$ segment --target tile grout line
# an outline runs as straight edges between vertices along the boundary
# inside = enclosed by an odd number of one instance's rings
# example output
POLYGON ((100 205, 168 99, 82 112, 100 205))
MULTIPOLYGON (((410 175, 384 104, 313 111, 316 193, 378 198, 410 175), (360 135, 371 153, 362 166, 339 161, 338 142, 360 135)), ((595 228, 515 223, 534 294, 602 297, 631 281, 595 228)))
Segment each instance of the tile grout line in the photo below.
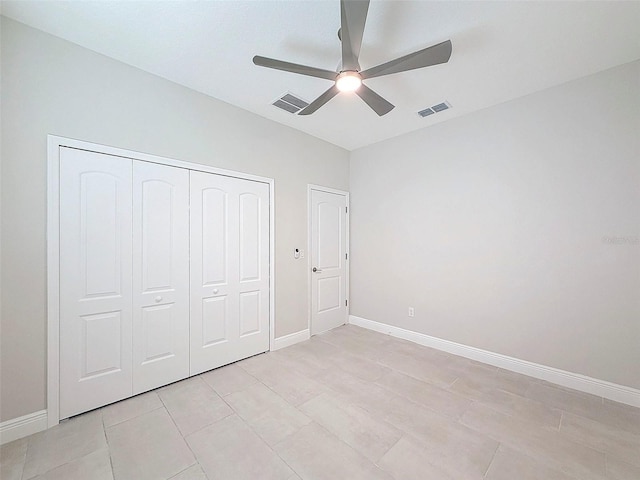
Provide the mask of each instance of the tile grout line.
POLYGON ((274 448, 277 445, 283 442, 288 438, 296 433, 289 435, 278 442, 275 443, 274 446, 270 446, 252 427, 241 415, 234 410, 236 415, 249 429, 267 448, 289 468, 295 474, 303 480, 302 476, 283 458, 280 455, 274 448))
MULTIPOLYGON (((186 468, 189 468, 196 464, 200 465, 202 469, 202 467, 199 463, 198 457, 195 454, 191 448, 185 437, 182 433, 178 426, 161 396, 158 394, 159 399, 162 403, 165 410, 169 416, 170 419, 184 443, 191 453, 194 459, 194 463, 190 465, 186 468)), ((156 409, 152 411, 160 410, 156 409)))
POLYGON ((103 412, 101 407, 100 411, 101 415, 101 421, 103 429, 103 433, 105 437, 105 440, 107 447, 109 458, 109 462, 111 470, 111 473, 112 479, 116 480, 115 479, 115 470, 113 464, 113 459, 111 453, 111 448, 108 437, 106 432, 106 428, 107 428, 104 423, 104 417, 103 412))
POLYGON ((27 448, 25 450, 25 456, 24 461, 22 464, 22 470, 20 473, 20 480, 24 480, 24 472, 29 451, 31 447, 31 444, 33 437, 34 439, 33 435, 28 438, 27 444, 27 448))
POLYGON ((558 426, 558 432, 562 431, 561 430, 562 424, 562 422, 564 418, 565 412, 561 410, 560 420, 558 426))
POLYGON ((490 461, 485 472, 484 473, 482 478, 485 479, 494 461, 499 449, 502 444, 501 442, 498 442, 498 444, 495 449, 490 461))

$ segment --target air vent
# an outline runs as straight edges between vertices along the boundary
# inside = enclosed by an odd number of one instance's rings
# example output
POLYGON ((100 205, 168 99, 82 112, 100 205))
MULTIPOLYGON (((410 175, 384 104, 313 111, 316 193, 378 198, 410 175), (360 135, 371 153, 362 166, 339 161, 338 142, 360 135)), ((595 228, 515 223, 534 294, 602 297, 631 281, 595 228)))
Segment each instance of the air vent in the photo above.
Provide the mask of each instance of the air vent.
POLYGON ((447 102, 444 102, 437 104, 417 112, 420 117, 426 117, 435 113, 438 113, 451 108, 451 104, 447 102))
POLYGON ((272 103, 272 105, 288 112, 294 114, 298 112, 305 107, 309 105, 309 103, 287 92, 278 99, 272 103))
POLYGON ((433 109, 429 108, 427 108, 425 109, 418 112, 418 113, 421 117, 425 117, 433 114, 436 113, 433 109))

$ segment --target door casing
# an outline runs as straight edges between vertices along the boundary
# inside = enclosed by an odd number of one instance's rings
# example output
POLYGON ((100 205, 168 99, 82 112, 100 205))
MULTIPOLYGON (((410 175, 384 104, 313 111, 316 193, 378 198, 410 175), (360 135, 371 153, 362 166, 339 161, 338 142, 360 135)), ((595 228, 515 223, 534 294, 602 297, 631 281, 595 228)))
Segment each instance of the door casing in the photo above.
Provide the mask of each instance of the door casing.
POLYGON ((209 173, 265 183, 269 184, 269 347, 270 351, 274 348, 275 290, 275 226, 274 179, 169 158, 52 135, 48 135, 47 140, 47 301, 47 427, 50 428, 58 424, 60 420, 59 404, 60 358, 59 332, 60 318, 60 285, 59 281, 60 265, 60 249, 59 234, 60 230, 59 201, 60 186, 59 184, 60 148, 65 147, 116 156, 153 163, 189 169, 209 173))

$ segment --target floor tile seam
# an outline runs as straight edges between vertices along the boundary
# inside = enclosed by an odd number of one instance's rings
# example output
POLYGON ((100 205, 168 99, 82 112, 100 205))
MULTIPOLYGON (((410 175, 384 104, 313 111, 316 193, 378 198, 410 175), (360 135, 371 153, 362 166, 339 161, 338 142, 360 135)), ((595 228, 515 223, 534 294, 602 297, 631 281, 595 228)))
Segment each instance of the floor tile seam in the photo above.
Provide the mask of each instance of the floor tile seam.
MULTIPOLYGON (((271 447, 264 437, 250 424, 248 420, 235 409, 231 404, 227 403, 234 413, 262 442, 275 452, 271 447)), ((277 395, 283 401, 288 405, 295 409, 309 420, 309 422, 302 426, 297 428, 295 431, 287 435, 282 439, 274 444, 274 448, 278 444, 287 439, 291 436, 297 433, 300 429, 314 421, 296 407, 294 407, 282 397, 272 390, 267 386, 267 385, 261 384, 267 388, 273 393, 277 395)), ((260 414, 253 419, 258 422, 269 415, 268 411, 260 414)))
MULTIPOLYGON (((376 460, 372 460, 365 456, 365 454, 360 452, 359 448, 355 445, 351 444, 349 440, 338 433, 335 433, 327 427, 320 421, 310 415, 308 415, 311 420, 324 428, 344 443, 350 446, 355 451, 359 453, 368 460, 377 465, 377 462, 405 435, 404 431, 385 420, 376 418, 367 411, 365 410, 361 413, 375 422, 383 424, 386 427, 390 427, 396 430, 401 434, 399 438, 379 456, 376 460)), ((344 414, 349 415, 349 413, 345 407, 338 404, 337 408, 341 410, 344 414)))
MULTIPOLYGON (((196 377, 210 389, 214 392, 213 393, 220 397, 222 397, 222 396, 218 394, 215 390, 212 385, 211 385, 203 378, 202 373, 190 378, 196 378, 196 377)), ((213 369, 206 372, 202 372, 205 373, 216 370, 217 369, 213 369)), ((220 368, 224 368, 222 367, 217 367, 220 368)))
POLYGON ((401 433, 400 437, 388 448, 386 450, 382 455, 373 462, 377 467, 384 471, 388 473, 393 477, 395 478, 395 474, 394 476, 391 472, 386 471, 380 464, 383 458, 404 438, 408 435, 408 434, 399 428, 397 427, 393 427, 395 428, 401 433))
MULTIPOLYGON (((25 450, 25 456, 24 461, 22 467, 22 471, 20 476, 20 480, 29 480, 24 475, 25 468, 26 466, 26 462, 28 458, 28 455, 32 448, 32 443, 35 438, 41 434, 37 433, 36 434, 32 434, 29 438, 27 443, 27 447, 25 450)), ((43 437, 46 431, 41 433, 43 437)))
POLYGON ((174 475, 168 478, 167 480, 171 480, 185 472, 190 469, 196 465, 199 466, 205 476, 205 479, 209 479, 208 475, 206 473, 198 461, 196 461, 196 463, 187 467, 174 475))
MULTIPOLYGON (((323 430, 326 434, 335 439, 338 443, 343 445, 342 446, 339 452, 343 452, 345 447, 350 450, 365 463, 376 466, 378 468, 379 468, 375 463, 370 460, 352 446, 343 440, 323 425, 311 418, 311 423, 304 426, 299 429, 295 432, 289 435, 280 441, 274 444, 274 452, 276 447, 284 442, 299 432, 303 428, 312 424, 313 423, 319 428, 323 430)), ((300 476, 302 475, 295 472, 300 476)))
POLYGON ((434 382, 429 379, 416 377, 416 376, 409 372, 397 369, 392 366, 384 364, 379 364, 386 367, 393 371, 397 372, 410 377, 416 380, 421 381, 424 383, 448 390, 462 377, 456 377, 450 384, 442 385, 434 382))
MULTIPOLYGON (((492 404, 481 401, 483 400, 473 399, 469 407, 460 417, 458 421, 461 423, 464 416, 474 405, 486 408, 492 411, 492 412, 504 415, 519 422, 526 424, 532 431, 539 433, 552 432, 560 434, 559 428, 554 427, 554 431, 547 427, 543 426, 538 422, 532 421, 520 415, 504 411, 500 409, 492 404)), ((569 440, 571 439, 564 433, 560 437, 569 440)), ((474 427, 468 426, 470 428, 474 427)))
MULTIPOLYGON (((107 429, 110 429, 128 421, 136 419, 142 416, 160 409, 166 408, 163 402, 163 404, 152 409, 135 415, 133 416, 117 422, 111 425, 107 426, 104 423, 104 416, 103 419, 103 427, 106 435, 107 429)), ((163 401, 160 399, 161 403, 163 401)), ((126 400, 121 401, 127 401, 126 400)))
MULTIPOLYGON (((576 446, 588 449, 603 456, 607 454, 607 452, 605 452, 585 443, 578 441, 574 437, 570 436, 565 433, 558 430, 553 430, 543 427, 537 426, 531 422, 525 422, 529 424, 529 428, 534 430, 535 433, 542 434, 549 433, 558 434, 558 438, 563 442, 567 442, 576 446)), ((510 442, 506 442, 493 435, 491 431, 487 433, 477 430, 473 427, 460 422, 461 423, 471 429, 485 435, 510 447, 513 448, 522 442, 526 443, 534 441, 536 439, 528 436, 514 437, 514 440, 510 442)), ((489 406, 487 407, 498 413, 501 413, 511 418, 517 418, 512 415, 494 409, 489 406)))
POLYGON ((634 457, 632 462, 631 458, 623 458, 616 454, 611 452, 604 452, 605 460, 605 466, 607 463, 607 458, 621 462, 629 465, 635 468, 640 469, 640 460, 637 459, 637 457, 634 457))
MULTIPOLYGON (((231 412, 209 423, 202 425, 200 425, 197 429, 192 431, 185 435, 177 426, 173 417, 171 417, 174 424, 178 430, 178 432, 181 436, 186 442, 186 437, 190 436, 206 428, 216 424, 221 421, 235 414, 235 411, 231 411, 231 412)), ((172 415, 169 413, 170 417, 172 415)))
MULTIPOLYGON (((299 409, 299 405, 296 405, 290 402, 281 395, 267 384, 260 380, 257 380, 273 393, 278 396, 281 400, 285 402, 286 404, 302 413, 299 409)), ((318 396, 322 394, 320 393, 313 397, 311 398, 315 398, 318 396)), ((262 416, 259 417, 262 418, 262 416)))
POLYGON ((616 452, 616 448, 614 445, 612 450, 606 451, 600 446, 595 446, 584 441, 582 441, 583 436, 575 436, 564 433, 564 438, 583 447, 589 448, 590 449, 605 456, 605 460, 607 456, 640 468, 640 460, 637 460, 635 463, 628 458, 622 456, 616 452))
POLYGON ((539 430, 546 431, 551 428, 556 432, 560 432, 560 424, 562 420, 563 411, 558 411, 561 417, 557 420, 558 426, 552 424, 547 426, 542 422, 531 420, 517 411, 512 413, 505 410, 501 409, 501 405, 497 405, 482 399, 475 399, 471 402, 501 414, 506 415, 518 421, 530 424, 534 429, 539 430))
MULTIPOLYGON (((544 458, 540 458, 530 454, 530 452, 515 449, 513 446, 507 445, 501 442, 500 445, 506 448, 510 448, 516 450, 519 454, 536 463, 540 464, 546 468, 555 472, 557 472, 573 480, 582 480, 582 478, 578 477, 571 473, 562 470, 558 464, 554 463, 550 464, 544 463, 545 459, 544 458)), ((605 467, 605 476, 600 479, 602 480, 607 480, 605 467)))
POLYGON ((417 401, 404 395, 394 392, 390 390, 386 390, 390 393, 395 393, 396 396, 400 397, 409 402, 419 407, 426 409, 430 412, 435 414, 442 418, 442 420, 449 420, 457 423, 464 414, 466 410, 456 416, 446 414, 438 410, 433 407, 417 401))
POLYGON ((27 439, 27 444, 25 449, 24 458, 22 461, 17 464, 21 464, 22 468, 20 472, 20 476, 18 480, 22 480, 24 473, 24 469, 26 462, 28 449, 31 442, 31 438, 27 439))
MULTIPOLYGON (((425 409, 439 417, 438 420, 443 421, 447 421, 447 422, 451 421, 455 423, 460 423, 458 419, 455 419, 444 414, 436 410, 429 406, 425 405, 403 395, 387 390, 390 393, 394 394, 398 397, 400 397, 417 407, 425 409)), ((464 424, 465 428, 470 428, 464 424)), ((459 418, 463 417, 461 414, 459 418)), ((396 426, 399 430, 401 428, 396 426)))
POLYGON ((115 471, 113 463, 113 459, 111 449, 111 447, 107 433, 107 428, 104 423, 104 416, 102 410, 101 411, 101 418, 103 429, 103 430, 105 437, 105 442, 107 446, 107 449, 109 457, 109 463, 111 470, 111 476, 113 480, 115 480, 115 471))
MULTIPOLYGON (((542 451, 537 448, 531 449, 530 444, 531 440, 526 437, 510 437, 506 440, 493 435, 492 432, 481 432, 470 426, 468 427, 483 434, 505 446, 541 463, 549 465, 551 469, 560 471, 562 473, 577 480, 582 480, 582 479, 566 472, 561 467, 569 465, 565 459, 558 461, 546 451, 542 451)), ((603 452, 599 452, 590 447, 585 447, 601 455, 605 459, 607 455, 603 452)), ((572 442, 579 446, 584 447, 586 446, 572 442)), ((585 467, 586 465, 579 463, 585 467)))
MULTIPOLYGON (((583 477, 575 476, 579 474, 569 473, 562 468, 571 465, 564 461, 558 461, 553 457, 548 455, 547 453, 536 450, 531 450, 528 445, 523 445, 519 442, 510 442, 493 438, 502 445, 515 451, 543 465, 552 470, 555 470, 575 480, 583 480, 583 477)), ((606 478, 602 476, 602 480, 606 480, 606 478)), ((604 473, 606 476, 606 469, 604 473)), ((583 464, 582 466, 586 468, 583 464)))
MULTIPOLYGON (((580 435, 575 435, 570 433, 565 430, 559 430, 563 437, 572 440, 574 442, 605 454, 610 454, 610 452, 603 451, 598 447, 583 441, 584 436, 580 435)), ((629 432, 622 432, 617 428, 619 436, 624 441, 638 444, 638 451, 640 451, 640 436, 629 432)), ((608 444, 608 440, 600 435, 596 432, 593 432, 595 436, 598 436, 606 444, 608 444)), ((638 465, 640 468, 640 461, 638 465)))
MULTIPOLYGON (((24 477, 24 467, 26 464, 26 452, 25 455, 25 462, 21 476, 21 480, 30 480, 37 477, 45 474, 55 469, 71 463, 87 456, 101 450, 101 448, 97 448, 78 457, 73 458, 63 464, 57 465, 43 472, 37 473, 33 476, 29 477, 24 477)), ((102 427, 102 433, 105 445, 109 448, 108 441, 104 424, 101 408, 93 410, 100 414, 100 423, 102 427)), ((26 448, 28 449, 31 442, 31 438, 26 448)), ((85 414, 80 414, 77 416, 81 416, 85 414)), ((33 434, 34 437, 39 434, 33 434)), ((70 419, 64 419, 69 421, 70 419)))
MULTIPOLYGON (((403 431, 403 436, 396 443, 400 442, 403 438, 418 448, 419 450, 432 453, 434 450, 421 439, 417 436, 412 433, 407 431, 404 431, 398 427, 397 428, 403 431)), ((431 461, 426 462, 429 466, 433 467, 442 472, 448 474, 450 470, 440 465, 431 461)), ((492 453, 491 460, 495 455, 497 450, 501 443, 501 442, 495 439, 491 438, 489 439, 495 441, 496 445, 496 450, 492 453)), ((453 469, 457 473, 464 476, 464 472, 458 470, 457 466, 454 466, 453 469)))
POLYGON ((560 413, 561 411, 560 419, 558 427, 558 432, 562 431, 562 423, 564 418, 565 412, 561 410, 560 413))
POLYGON ((240 414, 235 414, 238 418, 260 441, 267 448, 289 468, 293 472, 302 479, 301 474, 296 471, 276 450, 276 446, 281 444, 297 433, 302 427, 273 444, 273 446, 268 443, 240 414))
MULTIPOLYGON (((460 400, 465 401, 471 401, 474 400, 464 395, 454 391, 452 391, 447 388, 430 383, 407 375, 401 372, 397 372, 412 379, 425 384, 430 387, 437 389, 443 392, 443 393, 452 395, 460 400)), ((389 392, 398 394, 396 390, 382 383, 378 383, 379 379, 372 382, 371 383, 381 387, 389 392)), ((400 393, 399 395, 407 399, 411 400, 415 403, 418 403, 407 395, 400 393)), ((420 403, 428 408, 428 405, 420 403)))
MULTIPOLYGON (((171 413, 160 395, 158 395, 160 400, 163 404, 164 408, 168 415, 171 421, 182 440, 185 445, 189 450, 193 458, 194 462, 186 468, 189 468, 199 462, 197 457, 193 451, 186 438, 182 433, 177 424, 171 413)), ((197 432, 193 432, 188 435, 190 435, 197 432)))
MULTIPOLYGON (((330 345, 340 350, 349 355, 355 356, 362 359, 368 360, 373 362, 375 361, 366 356, 358 352, 356 352, 352 351, 341 345, 334 343, 332 343, 324 339, 320 339, 319 340, 328 345, 330 345)), ((366 348, 370 347, 374 349, 374 347, 367 345, 360 345, 366 348)))
MULTIPOLYGON (((540 379, 535 382, 531 382, 526 392, 528 395, 530 389, 537 386, 545 389, 554 391, 565 397, 564 400, 570 403, 574 402, 576 399, 594 404, 600 407, 604 406, 604 397, 592 394, 547 381, 540 379), (566 398, 567 396, 574 398, 566 398)), ((529 397, 535 400, 537 398, 529 397)))
POLYGON ((619 427, 610 423, 596 419, 583 415, 573 412, 563 411, 563 414, 575 417, 584 420, 588 423, 591 422, 599 426, 603 427, 607 429, 611 429, 615 430, 622 436, 634 442, 640 442, 640 433, 636 433, 628 430, 624 427, 619 427))
POLYGON ((492 465, 499 450, 503 443, 499 442, 498 442, 496 447, 489 462, 485 471, 482 477, 484 479, 485 479, 492 465))
MULTIPOLYGON (((203 374, 209 372, 205 372, 201 374, 200 375, 205 383, 209 385, 220 398, 224 399, 224 397, 228 396, 234 393, 236 393, 236 391, 231 392, 228 393, 223 395, 216 390, 214 386, 208 383, 202 376, 203 374)), ((248 375, 256 381, 256 382, 260 382, 260 380, 256 377, 245 370, 238 364, 237 367, 241 369, 244 373, 248 375)), ((244 389, 245 388, 242 389, 237 391, 243 391, 244 389)), ((252 383, 251 385, 247 385, 249 386, 253 385, 252 383)), ((219 368, 223 368, 225 367, 221 367, 219 368)))
MULTIPOLYGON (((163 406, 162 406, 145 413, 150 413, 160 409, 160 408, 164 408, 167 413, 171 419, 181 437, 186 441, 186 437, 200 431, 205 428, 215 424, 224 419, 234 414, 235 412, 231 406, 225 401, 223 397, 218 394, 212 387, 210 387, 214 394, 229 407, 232 411, 226 415, 210 423, 201 426, 195 430, 185 435, 179 427, 171 412, 171 411, 160 394, 158 396, 163 406)), ((208 383, 201 379, 205 384, 208 383)))

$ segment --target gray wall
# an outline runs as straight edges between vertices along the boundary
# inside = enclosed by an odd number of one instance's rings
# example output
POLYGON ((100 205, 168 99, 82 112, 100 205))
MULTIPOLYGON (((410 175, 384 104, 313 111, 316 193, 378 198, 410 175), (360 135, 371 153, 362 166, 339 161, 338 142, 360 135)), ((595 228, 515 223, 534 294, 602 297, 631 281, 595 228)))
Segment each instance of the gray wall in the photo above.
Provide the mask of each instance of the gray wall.
POLYGON ((640 62, 635 62, 352 152, 350 165, 351 219, 351 314, 452 341, 640 389, 640 183, 640 62), (407 318, 408 306, 415 306, 415 318, 407 318), (609 244, 605 237, 619 237, 609 244))
POLYGON ((46 408, 46 237, 46 135, 52 134, 270 177, 276 181, 276 336, 281 336, 307 328, 307 283, 306 260, 293 260, 294 247, 306 248, 307 235, 306 212, 307 182, 342 189, 348 189, 348 152, 317 139, 30 28, 2 17, 2 237, 1 396, 0 420, 6 420, 46 408))

